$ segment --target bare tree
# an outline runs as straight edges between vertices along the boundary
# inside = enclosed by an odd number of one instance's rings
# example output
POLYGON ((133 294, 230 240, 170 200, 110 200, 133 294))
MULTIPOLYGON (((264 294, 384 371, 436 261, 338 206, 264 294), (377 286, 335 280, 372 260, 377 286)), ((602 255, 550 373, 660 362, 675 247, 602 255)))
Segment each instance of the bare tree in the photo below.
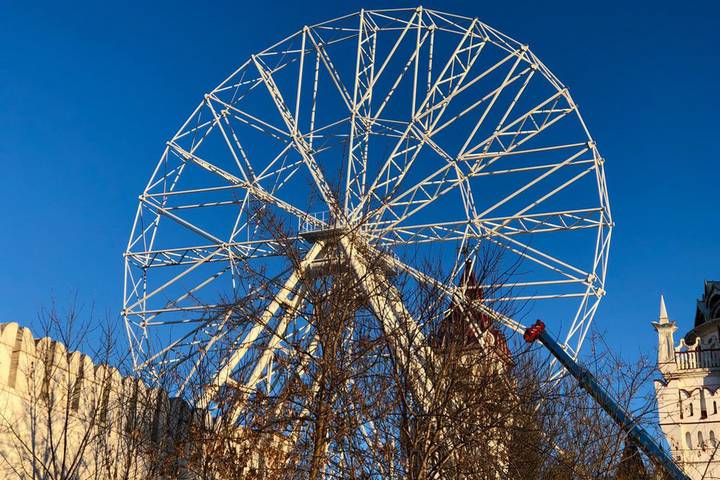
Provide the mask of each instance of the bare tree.
MULTIPOLYGON (((214 393, 210 408, 192 428, 187 447, 192 453, 185 469, 200 478, 467 478, 488 479, 613 478, 641 465, 654 469, 632 446, 625 447, 625 434, 570 377, 547 381, 554 367, 545 352, 503 332, 490 316, 472 307, 480 301, 507 315, 519 314, 489 300, 500 293, 514 272, 501 268, 500 253, 489 248, 469 254, 454 298, 439 286, 415 281, 408 273, 393 269, 392 258, 380 250, 367 247, 359 253, 363 263, 362 276, 349 262, 340 242, 335 239, 324 248, 323 273, 307 272, 296 287, 295 295, 305 300, 281 311, 299 320, 301 326, 278 333, 277 320, 267 321, 256 347, 233 372, 234 381, 213 389, 214 375, 238 344, 237 338, 227 338, 212 355, 206 352, 190 367, 195 379, 187 391, 197 399, 209 390, 214 393), (421 328, 383 318, 399 312, 381 309, 399 299, 421 328), (268 377, 260 380, 254 366, 273 344, 272 369, 268 377), (303 329, 313 335, 297 335, 303 329)), ((631 366, 612 356, 600 337, 595 337, 589 356, 584 359, 627 408, 635 407, 635 413, 645 421, 654 421, 652 401, 637 396, 654 372, 645 360, 631 366)), ((208 324, 224 319, 234 330, 244 331, 257 321, 281 284, 265 272, 246 269, 247 283, 260 286, 245 298, 227 299, 224 307, 208 313, 208 324)), ((302 262, 286 230, 267 215, 257 215, 274 238, 288 239, 279 246, 290 261, 287 270, 300 270, 302 262)), ((429 265, 425 268, 439 278, 438 265, 429 265)))
MULTIPOLYGON (((196 424, 194 432, 203 448, 194 450, 192 470, 204 478, 224 477, 305 478, 503 478, 509 469, 508 433, 518 404, 510 342, 491 318, 472 308, 472 303, 498 293, 483 285, 496 285, 499 290, 512 272, 499 271, 499 253, 491 249, 469 256, 460 283, 461 296, 451 299, 439 286, 418 282, 405 272, 394 270, 391 256, 373 247, 358 247, 362 266, 353 265, 340 239, 330 238, 323 248, 323 275, 310 270, 303 275, 294 293, 304 301, 284 309, 283 314, 291 314, 312 335, 296 335, 298 328, 278 332, 277 325, 269 320, 257 342, 260 347, 234 369, 234 381, 214 389, 213 376, 239 341, 230 337, 215 346, 216 356, 205 351, 178 377, 178 381, 192 371, 196 378, 188 390, 197 399, 207 390, 214 392, 209 421, 196 424), (272 344, 273 377, 258 381, 255 364, 272 344), (417 328, 404 317, 419 319, 417 328)), ((262 318, 263 309, 280 286, 277 281, 249 268, 245 284, 263 285, 246 298, 229 300, 224 308, 209 313, 208 325, 222 322, 241 332, 262 318)), ((289 239, 281 243, 282 254, 291 261, 288 270, 299 270, 302 264, 288 233, 268 215, 258 215, 274 238, 289 239)), ((510 315, 506 307, 492 306, 510 315)), ((341 234, 352 238, 354 231, 341 234)))

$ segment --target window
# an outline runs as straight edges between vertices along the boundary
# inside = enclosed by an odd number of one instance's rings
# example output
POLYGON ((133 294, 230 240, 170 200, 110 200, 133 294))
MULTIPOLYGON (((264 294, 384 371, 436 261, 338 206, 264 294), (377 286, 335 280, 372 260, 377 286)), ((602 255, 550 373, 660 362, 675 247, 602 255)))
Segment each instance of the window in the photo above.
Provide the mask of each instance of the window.
POLYGON ((688 431, 685 436, 685 441, 687 450, 688 449, 692 449, 692 440, 691 435, 688 431))
POLYGON ((715 401, 713 401, 713 415, 717 414, 717 402, 715 401))
POLYGON ((715 448, 717 447, 717 443, 715 435, 713 430, 712 429, 709 433, 709 440, 712 447, 715 448))
POLYGON ((699 430, 697 434, 698 444, 698 448, 705 449, 705 446, 702 432, 700 431, 699 430))
POLYGON ((689 402, 688 405, 688 416, 691 417, 693 416, 694 412, 693 406, 692 402, 689 402))

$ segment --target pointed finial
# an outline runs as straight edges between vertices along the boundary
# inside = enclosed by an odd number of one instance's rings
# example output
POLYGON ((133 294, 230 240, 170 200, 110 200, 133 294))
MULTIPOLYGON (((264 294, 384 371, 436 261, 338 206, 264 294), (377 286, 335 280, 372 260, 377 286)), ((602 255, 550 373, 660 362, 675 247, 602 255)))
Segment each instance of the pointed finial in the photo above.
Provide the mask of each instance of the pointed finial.
POLYGON ((664 298, 664 297, 661 293, 660 300, 660 306, 659 323, 661 324, 665 324, 669 322, 669 318, 668 316, 664 298))

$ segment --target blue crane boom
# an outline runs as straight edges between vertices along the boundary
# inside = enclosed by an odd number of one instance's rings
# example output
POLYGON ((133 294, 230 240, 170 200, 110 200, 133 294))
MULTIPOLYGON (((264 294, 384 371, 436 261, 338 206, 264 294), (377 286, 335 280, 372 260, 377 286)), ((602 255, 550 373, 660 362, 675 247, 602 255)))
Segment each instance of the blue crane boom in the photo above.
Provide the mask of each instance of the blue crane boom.
POLYGON ((546 330, 543 322, 538 320, 535 324, 527 329, 524 334, 525 341, 529 343, 539 340, 576 380, 582 387, 628 435, 645 453, 655 463, 661 465, 674 480, 690 480, 688 476, 679 468, 665 450, 661 448, 658 444, 630 413, 618 403, 598 381, 590 371, 575 360, 558 344, 546 330))

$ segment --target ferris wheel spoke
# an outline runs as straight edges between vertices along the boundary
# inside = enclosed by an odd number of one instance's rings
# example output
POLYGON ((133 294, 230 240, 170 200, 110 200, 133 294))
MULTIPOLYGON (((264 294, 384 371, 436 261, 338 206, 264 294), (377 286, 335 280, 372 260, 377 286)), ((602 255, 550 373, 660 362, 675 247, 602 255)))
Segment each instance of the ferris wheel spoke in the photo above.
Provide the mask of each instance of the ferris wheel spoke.
MULTIPOLYGON (((233 265, 238 260, 244 262, 269 255, 276 256, 281 255, 282 247, 274 244, 272 253, 264 252, 258 254, 259 249, 254 250, 254 255, 235 255, 231 253, 233 247, 228 244, 198 247, 194 249, 170 249, 166 251, 160 250, 143 254, 139 251, 136 257, 143 272, 147 272, 149 268, 168 267, 176 271, 181 268, 180 272, 174 274, 161 287, 150 293, 143 295, 139 292, 137 284, 130 293, 125 302, 128 306, 124 311, 126 315, 132 315, 142 318, 142 326, 156 326, 175 323, 192 323, 205 321, 201 319, 189 320, 169 320, 157 319, 162 314, 178 313, 195 311, 205 312, 220 305, 203 304, 181 305, 185 300, 195 299, 199 291, 222 276, 229 270, 233 270, 233 265), (149 299, 163 292, 169 292, 173 284, 193 273, 197 268, 220 262, 228 264, 223 267, 198 283, 194 284, 193 277, 188 277, 194 286, 186 288, 185 293, 159 307, 149 309, 146 305, 149 299), (162 263, 156 261, 156 257, 172 259, 162 263), (130 304, 131 299, 136 299, 135 303, 130 304)), ((128 255, 129 262, 134 255, 128 255)))
MULTIPOLYGON (((136 250, 127 254, 128 258, 139 261, 143 268, 150 268, 181 265, 194 262, 199 260, 204 262, 213 257, 215 261, 224 261, 235 256, 245 259, 276 255, 280 245, 277 241, 263 240, 256 240, 244 242, 231 241, 226 242, 177 215, 171 212, 168 208, 164 208, 147 198, 143 198, 145 207, 159 216, 167 217, 183 227, 212 242, 213 245, 172 249, 136 250), (218 249, 226 253, 222 255, 217 255, 218 249)), ((299 239, 295 237, 288 240, 299 239)))
MULTIPOLYGON (((511 60, 515 59, 508 72, 501 83, 494 89, 439 126, 436 121, 434 126, 430 131, 430 135, 436 135, 469 113, 477 109, 484 104, 488 102, 484 110, 472 131, 470 138, 483 123, 496 103, 498 97, 508 88, 520 79, 525 78, 524 86, 527 83, 533 71, 530 65, 518 73, 515 73, 518 67, 522 61, 528 62, 525 57, 527 49, 525 46, 511 52, 492 66, 466 83, 454 93, 454 96, 458 95, 505 65, 511 60)), ((439 103, 430 108, 426 113, 431 113, 443 107, 443 103, 439 103)))
MULTIPOLYGON (((450 190, 459 185, 467 208, 472 208, 468 202, 472 202, 472 196, 469 191, 470 187, 467 176, 463 174, 454 158, 433 141, 431 137, 488 99, 491 99, 458 156, 461 157, 464 150, 494 105, 500 93, 517 79, 531 71, 529 67, 520 74, 514 75, 516 68, 525 57, 527 50, 525 46, 507 56, 492 67, 458 89, 452 96, 456 95, 514 57, 515 61, 501 85, 473 105, 451 119, 440 127, 436 127, 442 113, 448 104, 444 102, 429 108, 428 113, 438 108, 442 108, 434 123, 423 133, 422 143, 428 144, 448 164, 439 171, 440 177, 433 179, 433 185, 421 182, 419 189, 411 189, 413 193, 409 200, 404 203, 404 210, 402 214, 394 214, 399 221, 407 218, 409 209, 416 201, 416 194, 421 192, 421 198, 433 200, 437 198, 446 182, 450 182, 450 190), (454 170, 458 174, 454 177, 449 174, 454 170)), ((392 209, 393 202, 383 202, 383 204, 374 214, 381 217, 385 209, 392 209)), ((401 182, 405 173, 401 173, 398 177, 387 180, 393 182, 397 187, 401 182)), ((499 128, 509 113, 510 109, 505 113, 498 126, 499 128)), ((527 84, 527 80, 521 88, 521 92, 527 84)), ((419 149, 414 152, 414 157, 419 153, 419 149)), ((412 166, 413 158, 407 167, 412 166)))
MULTIPOLYGON (((540 134, 568 114, 571 110, 564 110, 554 117, 539 124, 533 120, 536 129, 522 130, 527 119, 537 115, 546 116, 548 112, 542 109, 560 96, 560 92, 547 99, 509 124, 504 127, 472 150, 474 150, 492 142, 493 138, 508 135, 515 137, 522 136, 519 140, 513 142, 493 156, 489 157, 487 153, 475 154, 468 151, 462 157, 448 158, 446 154, 440 156, 446 159, 447 163, 424 179, 403 192, 397 194, 392 201, 388 202, 388 206, 392 206, 400 201, 407 201, 407 197, 414 197, 420 194, 420 200, 413 200, 420 208, 437 198, 427 192, 432 190, 437 195, 442 195, 450 191, 460 182, 466 178, 478 176, 484 169, 493 164, 499 159, 515 153, 518 147, 540 134), (448 177, 448 171, 456 168, 461 162, 468 164, 467 168, 468 172, 459 178, 448 177), (437 185, 443 188, 437 191, 437 185), (514 130, 515 126, 519 130, 514 130)), ((587 142, 582 143, 550 146, 525 151, 525 153, 533 153, 576 146, 587 146, 587 142)), ((524 152, 517 151, 517 155, 524 152)))
MULTIPOLYGON (((459 186, 464 205, 469 215, 477 216, 474 208, 469 179, 461 170, 453 158, 432 140, 431 136, 435 134, 456 120, 488 99, 492 99, 486 108, 458 156, 461 157, 463 151, 474 134, 485 119, 501 92, 516 79, 528 72, 530 73, 510 106, 503 115, 495 130, 499 130, 525 88, 535 70, 526 69, 522 74, 512 76, 521 60, 526 56, 527 48, 523 47, 512 53, 496 64, 490 71, 507 61, 514 56, 518 57, 506 76, 502 84, 473 105, 451 119, 442 126, 435 128, 425 136, 425 141, 440 157, 444 159, 451 168, 447 168, 440 179, 435 179, 432 186, 423 187, 422 190, 428 197, 433 198, 441 191, 444 183, 450 179, 453 185, 459 186), (450 176, 451 170, 455 171, 456 177, 450 176)), ((415 194, 409 200, 403 203, 405 207, 403 213, 394 215, 399 219, 406 218, 409 209, 415 201, 415 194)), ((479 79, 486 75, 487 71, 466 84, 461 90, 466 88, 479 79)))
POLYGON ((303 159, 313 179, 318 190, 326 204, 336 219, 342 218, 341 211, 334 193, 328 184, 326 179, 320 167, 317 163, 314 157, 312 148, 306 141, 300 132, 292 114, 285 102, 280 91, 272 77, 268 71, 262 64, 258 57, 253 56, 254 65, 260 73, 271 97, 288 129, 296 149, 303 159))
POLYGON ((503 217, 478 218, 436 223, 398 226, 393 228, 384 228, 388 223, 367 223, 367 233, 383 245, 416 244, 443 241, 459 241, 466 237, 479 239, 484 238, 484 234, 475 232, 482 224, 492 232, 497 231, 509 236, 517 235, 549 233, 560 231, 580 230, 597 228, 608 223, 600 216, 604 209, 598 208, 587 208, 553 212, 538 212, 530 214, 521 214, 503 217), (473 227, 472 231, 467 229, 473 227))
POLYGON ((171 147, 177 151, 187 161, 189 161, 210 172, 217 175, 225 180, 232 185, 236 185, 246 190, 257 199, 275 206, 280 209, 295 216, 300 221, 306 221, 318 226, 322 226, 325 224, 308 213, 276 197, 258 185, 244 181, 237 177, 202 159, 196 155, 191 154, 175 144, 171 143, 171 147))
POLYGON ((372 20, 361 11, 359 17, 358 45, 357 50, 353 96, 350 124, 351 129, 349 140, 347 173, 345 193, 344 210, 347 211, 354 200, 353 196, 363 195, 367 164, 367 147, 372 125, 366 124, 366 120, 370 115, 372 104, 372 96, 374 84, 376 44, 376 27, 372 24, 372 20))
MULTIPOLYGON (((423 20, 424 14, 422 6, 417 8, 417 22, 415 26, 416 35, 415 42, 415 48, 410 60, 413 64, 412 95, 411 106, 411 116, 415 115, 417 107, 417 103, 420 69, 420 52, 426 40, 430 35, 429 28, 423 20), (423 27, 427 27, 423 33, 423 27)), ((411 21, 407 23, 410 25, 414 22, 411 21)))
POLYGON ((184 219, 178 215, 165 208, 160 204, 156 203, 147 197, 141 197, 141 201, 146 208, 157 214, 168 218, 205 239, 217 244, 223 244, 222 240, 189 221, 184 219))
MULTIPOLYGON (((375 85, 377 84, 390 63, 394 58, 397 51, 403 42, 407 34, 412 30, 414 21, 420 18, 416 11, 403 27, 398 37, 394 42, 390 50, 377 71, 374 70, 375 59, 375 47, 373 46, 372 56, 367 56, 371 61, 372 74, 369 78, 370 83, 364 91, 360 91, 360 98, 359 102, 354 101, 353 104, 356 107, 366 102, 371 98, 375 85)), ((364 25, 365 28, 370 28, 370 33, 367 38, 371 38, 374 45, 378 30, 377 25, 373 22, 368 25, 364 25)), ((421 43, 416 43, 416 46, 410 58, 410 61, 417 57, 421 43)), ((371 16, 361 15, 361 21, 366 18, 366 21, 371 22, 371 16)), ((405 69, 398 75, 402 76, 405 72, 405 69)), ((392 90, 387 93, 390 95, 392 90)), ((359 70, 355 73, 361 73, 359 70)))
MULTIPOLYGON (((348 179, 346 190, 346 209, 350 211, 356 207, 355 202, 361 202, 366 192, 367 158, 367 152, 370 134, 382 135, 381 131, 372 131, 376 125, 391 132, 398 138, 402 138, 404 134, 402 130, 397 130, 389 125, 391 121, 382 119, 381 115, 389 103, 401 82, 413 64, 415 68, 413 74, 413 87, 412 114, 415 115, 418 77, 418 68, 420 52, 427 39, 431 36, 431 32, 426 32, 420 36, 421 15, 418 15, 417 37, 415 47, 383 99, 375 112, 371 115, 370 107, 373 89, 390 57, 387 58, 380 72, 376 76, 371 68, 370 75, 371 79, 369 86, 362 96, 358 106, 365 107, 353 122, 352 128, 359 131, 352 135, 351 139, 362 132, 361 142, 350 142, 353 147, 350 151, 356 156, 349 158, 348 179), (387 121, 388 125, 381 125, 387 121), (360 153, 355 153, 356 149, 360 153)), ((367 81, 359 81, 360 76, 366 73, 364 68, 356 77, 356 83, 362 86, 367 81)), ((402 35, 393 48, 392 55, 402 39, 402 35)), ((404 121, 397 124, 405 126, 404 121)), ((372 53, 374 62, 374 44, 372 53)), ((403 35, 407 31, 403 29, 403 35)), ((371 67, 375 66, 370 62, 371 67)), ((373 35, 377 32, 373 30, 373 35)))
MULTIPOLYGON (((590 148, 586 147, 581 149, 555 166, 544 172, 503 198, 503 199, 490 206, 480 213, 478 217, 482 218, 494 211, 535 186, 562 168, 567 166, 587 152, 590 148)), ((548 194, 533 202, 517 213, 520 214, 533 208, 546 199, 583 177, 596 169, 594 164, 590 167, 582 170, 576 175, 564 183, 557 187, 548 194)))
MULTIPOLYGON (((283 243, 289 242, 294 243, 303 239, 299 236, 287 237, 281 242, 272 239, 262 240, 224 242, 217 244, 209 244, 196 246, 149 250, 139 250, 128 252, 126 257, 139 267, 148 269, 152 268, 171 267, 193 264, 198 261, 203 261, 216 249, 221 248, 228 252, 232 252, 233 256, 245 259, 264 258, 262 257, 282 255, 283 251, 283 243)), ((218 255, 213 255, 211 263, 228 261, 228 253, 218 255)))
POLYGON ((271 124, 254 116, 235 105, 224 101, 211 93, 208 97, 208 101, 216 102, 224 108, 223 116, 232 118, 241 124, 267 135, 282 144, 286 144, 291 142, 290 134, 281 128, 271 124))
MULTIPOLYGON (((513 76, 517 68, 521 61, 526 60, 526 55, 528 50, 527 46, 523 46, 517 51, 512 53, 516 55, 515 61, 505 77, 502 83, 492 94, 490 101, 485 108, 482 114, 471 131, 466 141, 461 148, 458 157, 462 156, 479 129, 484 123, 488 115, 495 105, 497 100, 502 92, 516 79, 520 76, 513 76)), ((496 130, 500 127, 504 120, 502 118, 495 130, 496 130)), ((524 70, 528 72, 532 70, 524 70)), ((507 111, 504 116, 508 114, 507 111)))
POLYGON ((137 307, 145 304, 148 300, 164 290, 182 278, 191 273, 199 267, 207 263, 216 255, 220 253, 223 249, 219 248, 212 252, 204 259, 193 264, 189 268, 185 269, 179 274, 168 280, 162 285, 150 292, 145 294, 130 305, 125 307, 124 311, 131 312, 137 307))
MULTIPOLYGON (((205 304, 201 305, 191 305, 187 306, 181 305, 185 300, 196 298, 197 294, 204 288, 225 274, 231 268, 227 266, 212 274, 196 285, 189 289, 184 293, 165 303, 163 307, 152 310, 145 308, 141 311, 132 313, 142 319, 142 325, 146 327, 161 326, 168 324, 164 320, 165 314, 182 313, 190 312, 194 310, 207 312, 210 306, 205 304)), ((208 323, 203 320, 198 319, 195 323, 208 323)))
MULTIPOLYGON (((527 49, 523 47, 515 51, 513 51, 494 65, 469 81, 463 82, 466 77, 461 77, 457 84, 456 89, 441 101, 426 109, 420 114, 421 118, 427 116, 433 120, 425 125, 425 131, 414 133, 418 137, 422 136, 419 147, 415 150, 406 168, 411 167, 420 150, 421 146, 426 143, 434 150, 439 152, 441 156, 451 165, 455 164, 454 159, 447 154, 433 141, 432 137, 468 113, 477 108, 490 98, 489 103, 469 138, 473 136, 494 105, 499 95, 509 86, 523 76, 530 77, 531 68, 527 68, 518 74, 514 74, 518 66, 525 56, 527 49), (499 86, 482 98, 440 126, 437 125, 443 113, 452 99, 506 63, 513 58, 515 60, 504 80, 499 86), (433 119, 433 115, 437 110, 437 114, 433 119)), ((403 172, 396 177, 386 179, 386 183, 391 183, 398 187, 407 172, 403 172)), ((402 151, 401 154, 407 154, 407 151, 402 151)), ((468 72, 472 65, 468 65, 468 72)), ((387 185, 381 183, 382 187, 387 185)))
MULTIPOLYGON (((419 6, 415 11, 415 13, 407 22, 403 21, 404 26, 403 34, 409 29, 414 27, 416 31, 415 47, 401 70, 397 75, 392 85, 381 102, 374 116, 370 122, 371 125, 377 121, 397 90, 399 85, 411 67, 413 67, 413 88, 411 106, 411 116, 415 117, 417 103, 419 71, 418 71, 421 55, 420 53, 429 37, 431 46, 429 54, 430 58, 428 69, 428 80, 427 91, 431 90, 430 77, 430 72, 432 68, 432 39, 434 36, 434 25, 429 25, 425 24, 423 17, 426 10, 419 6), (413 24, 415 19, 417 19, 417 23, 413 24)), ((396 46, 400 43, 396 41, 396 46)))
POLYGON ((497 143, 504 153, 511 151, 538 135, 576 109, 575 105, 568 100, 567 90, 563 89, 558 91, 508 124, 494 132, 488 137, 471 147, 465 149, 461 159, 466 160, 477 158, 476 153, 481 148, 486 149, 497 143), (567 107, 557 107, 561 100, 567 101, 567 107), (508 145, 502 144, 502 139, 506 141, 508 145))
MULTIPOLYGON (((469 106, 465 109, 432 130, 431 135, 435 136, 442 131, 451 126, 459 120, 475 110, 489 100, 493 103, 494 99, 506 89, 519 80, 524 79, 520 89, 520 94, 527 86, 535 71, 531 67, 527 67, 520 72, 509 77, 503 83, 469 106)), ((476 125, 478 129, 482 122, 489 112, 492 107, 489 103, 481 117, 481 121, 477 122, 476 125)), ((514 71, 523 55, 519 55, 516 63, 512 68, 514 71)), ((497 66, 501 65, 514 56, 510 55, 497 66)), ((509 114, 512 109, 509 107, 505 114, 509 114)), ((502 128, 502 120, 497 127, 502 128)))
POLYGON ((512 253, 525 261, 529 261, 546 269, 556 275, 588 285, 592 284, 595 279, 595 273, 589 273, 578 267, 549 254, 543 252, 511 237, 495 232, 487 237, 488 241, 508 252, 512 253))
MULTIPOLYGON (((566 278, 566 281, 551 280, 551 279, 532 282, 509 283, 505 286, 531 286, 554 285, 561 283, 576 283, 581 284, 592 290, 593 295, 603 295, 602 287, 595 284, 597 280, 597 274, 587 272, 567 262, 548 254, 510 237, 510 236, 489 228, 481 224, 482 233, 478 235, 466 234, 470 238, 483 238, 525 260, 530 261, 566 278)), ((566 294, 556 294, 543 297, 536 295, 528 297, 511 297, 493 300, 512 301, 545 298, 564 298, 580 296, 584 293, 566 294)), ((429 276, 418 277, 419 273, 410 269, 407 265, 403 265, 401 261, 392 258, 393 265, 401 267, 405 272, 412 272, 415 277, 422 278, 427 283, 429 276)), ((587 228, 599 228, 597 224, 587 228)), ((487 285, 479 288, 491 287, 487 285)), ((595 272, 595 266, 592 271, 595 272)))
POLYGON ((327 42, 323 41, 322 38, 318 32, 309 27, 305 27, 304 31, 307 32, 307 37, 312 43, 318 57, 322 62, 325 68, 342 99, 344 104, 347 108, 348 113, 352 111, 352 99, 340 77, 338 71, 329 56, 326 50, 327 42))
MULTIPOLYGON (((535 59, 532 55, 528 53, 527 49, 524 49, 524 54, 530 58, 529 63, 530 61, 529 73, 525 77, 524 81, 509 104, 492 131, 497 132, 502 129, 521 98, 525 93, 530 82, 537 71, 538 67, 537 63, 533 63, 532 59, 535 59)), ((483 152, 487 152, 491 146, 490 142, 483 147, 483 152)), ((463 152, 468 145, 470 140, 470 136, 464 145, 463 152)))
POLYGON ((373 196, 379 196, 375 191, 384 191, 384 195, 388 194, 392 186, 400 184, 414 162, 425 142, 426 135, 440 120, 442 115, 457 92, 461 88, 466 77, 486 44, 484 39, 478 37, 475 32, 477 22, 473 21, 455 48, 453 53, 418 108, 417 112, 407 126, 403 134, 398 140, 384 164, 380 167, 375 180, 369 188, 363 199, 355 209, 353 217, 357 216, 373 196), (439 108, 436 112, 432 103, 436 95, 443 97, 439 108), (463 62, 463 54, 469 58, 463 62), (459 74, 455 70, 456 66, 460 70, 459 74), (405 146, 408 142, 411 146, 405 146))
MULTIPOLYGON (((419 282, 434 288, 448 298, 453 299, 462 305, 468 302, 467 297, 461 292, 457 286, 448 286, 446 282, 433 276, 427 274, 409 265, 396 257, 390 255, 386 255, 382 258, 392 267, 407 274, 419 282)), ((487 304, 489 299, 483 300, 473 300, 472 306, 489 315, 500 322, 500 323, 514 331, 522 334, 527 329, 523 324, 496 310, 487 304)))
POLYGON ((422 9, 418 9, 407 23, 403 22, 404 27, 380 67, 375 72, 376 54, 376 37, 379 29, 370 15, 361 12, 358 40, 357 56, 351 125, 348 174, 346 185, 346 209, 352 208, 351 201, 361 201, 364 194, 367 158, 367 149, 371 130, 389 101, 413 60, 418 58, 419 51, 424 41, 418 36, 415 48, 405 67, 399 74, 383 100, 373 118, 371 118, 371 107, 374 88, 389 64, 408 33, 412 29, 415 18, 421 25, 421 13, 422 9))
MULTIPOLYGON (((486 167, 514 151, 515 149, 544 131, 566 116, 573 109, 566 109, 547 111, 542 108, 558 97, 559 92, 489 137, 494 138, 504 134, 512 135, 515 139, 497 155, 489 158, 485 155, 477 156, 466 154, 461 158, 453 159, 421 181, 396 196, 377 209, 374 215, 379 217, 383 211, 401 205, 406 206, 404 215, 397 215, 396 225, 425 208, 432 203, 449 192, 454 190, 459 184, 469 178, 479 176, 486 167), (527 130, 523 130, 524 122, 535 115, 543 116, 545 120, 540 122, 532 121, 534 126, 527 130), (467 172, 457 176, 450 176, 451 169, 455 171, 461 163, 468 163, 467 172), (516 127, 520 128, 516 131, 511 129, 516 127), (467 160, 476 160, 473 162, 467 162, 467 160), (410 211, 407 206, 413 207, 410 211)), ((575 156, 572 160, 566 160, 549 168, 552 173, 562 167, 570 165, 579 157, 575 156)), ((584 146, 584 151, 593 146, 590 141, 578 145, 584 146)), ((544 150, 564 148, 564 146, 550 146, 544 150)), ((484 145, 490 142, 489 138, 479 145, 484 145)), ((467 151, 475 151, 479 146, 467 151)), ((549 175, 546 171, 543 178, 549 175)))
POLYGON ((499 232, 507 236, 528 234, 551 233, 561 231, 567 231, 591 229, 596 229, 607 224, 602 217, 603 209, 599 208, 588 208, 563 211, 559 212, 538 212, 530 214, 521 213, 507 217, 484 218, 473 221, 474 226, 482 225, 492 232, 499 232))
POLYGON ((222 120, 211 103, 209 96, 205 101, 213 115, 220 130, 227 146, 244 180, 248 182, 256 183, 254 169, 249 161, 244 149, 227 117, 227 109, 222 112, 222 120), (233 141, 230 140, 226 128, 230 131, 233 141))

